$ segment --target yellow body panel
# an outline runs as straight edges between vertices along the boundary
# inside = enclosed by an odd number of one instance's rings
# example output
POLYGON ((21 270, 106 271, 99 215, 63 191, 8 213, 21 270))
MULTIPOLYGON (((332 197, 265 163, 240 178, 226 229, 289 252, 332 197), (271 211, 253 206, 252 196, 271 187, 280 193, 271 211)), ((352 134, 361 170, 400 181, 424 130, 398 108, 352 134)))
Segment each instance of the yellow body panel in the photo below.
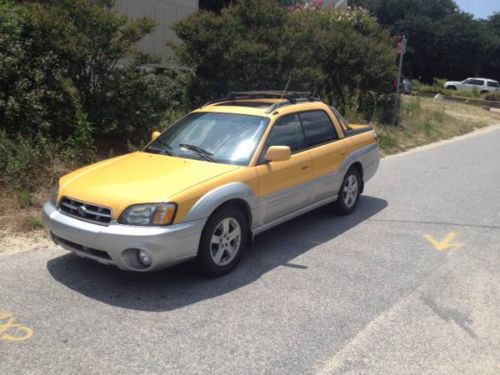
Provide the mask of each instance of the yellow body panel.
POLYGON ((59 197, 66 196, 86 202, 97 204, 111 208, 113 219, 117 219, 120 214, 130 205, 141 203, 153 203, 173 201, 172 197, 193 186, 201 184, 205 181, 241 168, 233 165, 212 163, 201 161, 140 152, 135 152, 127 155, 97 163, 73 172, 63 177, 60 181, 60 190, 59 197))
MULTIPOLYGON (((344 139, 343 129, 326 105, 320 102, 307 102, 281 107, 271 113, 262 108, 215 104, 204 107, 193 112, 212 112, 233 113, 262 116, 270 119, 270 123, 263 136, 249 165, 245 167, 141 152, 137 152, 100 162, 73 172, 61 178, 60 183, 59 199, 63 196, 111 208, 113 219, 117 220, 123 211, 131 205, 145 203, 174 202, 179 205, 174 223, 181 223, 199 199, 212 190, 230 183, 237 182, 244 183, 258 196, 262 197, 303 184, 336 171, 349 153, 356 149, 376 142, 372 132, 356 135, 356 142, 349 138, 344 139), (339 136, 339 140, 294 154, 289 160, 258 165, 259 157, 263 151, 265 141, 277 119, 284 115, 318 109, 326 111, 332 120, 339 136)), ((279 103, 281 99, 265 99, 269 103, 279 103)))

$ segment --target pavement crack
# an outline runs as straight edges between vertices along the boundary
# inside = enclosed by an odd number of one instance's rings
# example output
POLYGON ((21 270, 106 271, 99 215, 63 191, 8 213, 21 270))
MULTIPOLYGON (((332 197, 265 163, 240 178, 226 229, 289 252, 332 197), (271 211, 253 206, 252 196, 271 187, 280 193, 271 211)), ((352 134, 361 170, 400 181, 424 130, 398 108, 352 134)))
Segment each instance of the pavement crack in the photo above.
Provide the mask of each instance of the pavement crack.
POLYGON ((378 219, 368 219, 368 221, 380 222, 399 223, 419 224, 434 225, 444 225, 449 226, 468 227, 477 228, 490 229, 499 229, 500 231, 500 226, 488 225, 475 224, 457 223, 450 222, 430 221, 405 220, 378 219))

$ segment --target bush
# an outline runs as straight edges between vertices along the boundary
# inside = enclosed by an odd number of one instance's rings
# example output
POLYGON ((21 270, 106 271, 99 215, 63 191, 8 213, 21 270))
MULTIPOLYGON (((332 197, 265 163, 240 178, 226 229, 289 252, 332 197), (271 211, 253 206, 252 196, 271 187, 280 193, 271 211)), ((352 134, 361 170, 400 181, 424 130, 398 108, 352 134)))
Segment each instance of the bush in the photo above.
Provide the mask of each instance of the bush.
POLYGON ((173 73, 152 73, 140 68, 143 63, 158 61, 155 57, 142 55, 135 50, 135 43, 153 30, 154 24, 148 19, 129 20, 113 11, 111 0, 61 0, 56 2, 34 1, 22 3, 4 0, 0 0, 0 126, 13 138, 19 133, 36 138, 37 133, 54 140, 74 138, 70 143, 77 147, 82 138, 82 127, 86 128, 85 144, 97 137, 117 138, 134 141, 145 134, 145 128, 159 126, 165 113, 184 108, 184 75, 173 73))
POLYGON ((182 42, 174 46, 181 63, 194 68, 195 75, 188 89, 190 99, 196 104, 223 95, 232 90, 283 89, 291 77, 289 89, 308 90, 337 106, 342 111, 360 111, 363 117, 371 118, 389 103, 385 96, 393 91, 391 83, 395 75, 395 55, 394 42, 390 37, 367 12, 359 9, 347 11, 299 9, 294 12, 279 6, 278 2, 270 0, 242 0, 224 10, 219 14, 201 11, 176 24, 174 28, 182 42))
MULTIPOLYGON (((57 178, 61 172, 60 163, 64 152, 60 146, 50 141, 39 134, 34 139, 29 136, 25 137, 20 135, 13 139, 8 138, 4 130, 0 130, 0 170, 2 173, 0 176, 0 182, 15 189, 27 192, 33 192, 57 178)), ((71 160, 65 160, 65 163, 70 164, 71 160)))

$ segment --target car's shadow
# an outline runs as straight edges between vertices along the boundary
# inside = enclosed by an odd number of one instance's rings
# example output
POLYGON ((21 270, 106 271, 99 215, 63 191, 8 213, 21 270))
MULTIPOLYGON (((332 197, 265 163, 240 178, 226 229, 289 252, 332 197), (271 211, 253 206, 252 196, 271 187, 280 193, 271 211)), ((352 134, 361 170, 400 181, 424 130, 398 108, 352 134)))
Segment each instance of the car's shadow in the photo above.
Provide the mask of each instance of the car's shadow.
POLYGON ((254 244, 250 247, 240 265, 231 273, 221 278, 209 279, 199 276, 192 261, 166 270, 147 274, 122 271, 111 266, 105 266, 90 260, 83 259, 70 253, 50 260, 47 264, 48 270, 55 280, 86 296, 108 304, 130 309, 149 311, 160 311, 171 310, 225 294, 248 284, 277 267, 284 266, 302 269, 306 267, 290 261, 309 250, 338 236, 371 217, 387 207, 387 201, 378 198, 363 196, 355 213, 349 216, 341 217, 333 215, 330 206, 325 206, 270 230, 256 237, 254 244))

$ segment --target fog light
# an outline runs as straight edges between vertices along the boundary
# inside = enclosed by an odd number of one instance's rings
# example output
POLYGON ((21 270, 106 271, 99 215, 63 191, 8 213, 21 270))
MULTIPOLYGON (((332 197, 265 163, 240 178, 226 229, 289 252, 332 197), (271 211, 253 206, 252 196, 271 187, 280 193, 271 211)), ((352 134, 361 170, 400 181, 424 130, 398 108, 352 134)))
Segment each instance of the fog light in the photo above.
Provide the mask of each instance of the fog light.
POLYGON ((152 263, 152 257, 148 253, 143 250, 138 250, 137 255, 139 263, 145 267, 149 267, 152 263))

